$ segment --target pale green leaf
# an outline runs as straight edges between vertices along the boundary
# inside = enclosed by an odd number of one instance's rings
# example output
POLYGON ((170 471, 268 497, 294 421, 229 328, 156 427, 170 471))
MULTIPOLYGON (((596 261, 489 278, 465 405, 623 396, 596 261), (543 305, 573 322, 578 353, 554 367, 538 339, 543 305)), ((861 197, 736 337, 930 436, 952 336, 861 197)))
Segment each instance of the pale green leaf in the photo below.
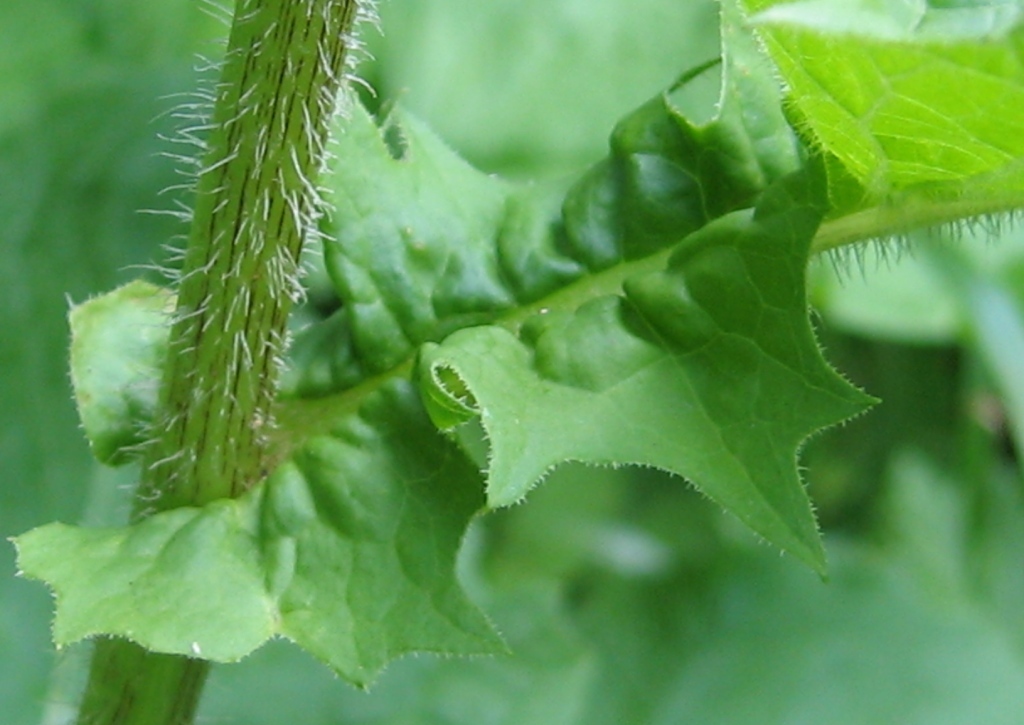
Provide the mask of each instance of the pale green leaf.
POLYGON ((1024 44, 1024 26, 1019 2, 963 2, 951 7, 933 7, 922 1, 889 2, 832 0, 789 2, 782 0, 744 0, 785 81, 794 112, 812 142, 842 162, 833 171, 834 206, 850 209, 913 192, 928 198, 954 199, 963 205, 961 216, 1011 209, 1024 203, 1024 67, 1020 60, 1024 44), (841 178, 848 173, 857 184, 841 178))
POLYGON ((168 334, 168 316, 173 306, 173 295, 167 291, 139 280, 72 308, 69 316, 72 336, 70 362, 72 382, 82 424, 94 454, 101 462, 113 465, 126 463, 147 435, 146 427, 156 406, 163 363, 166 354, 168 334))
POLYGON ((384 389, 357 414, 337 421, 331 434, 312 439, 262 485, 240 498, 161 513, 127 528, 92 530, 52 523, 17 538, 19 565, 26 576, 47 581, 58 599, 53 637, 59 646, 104 633, 129 638, 152 650, 229 661, 239 660, 274 635, 290 638, 356 685, 367 685, 389 660, 415 650, 468 654, 498 652, 502 646, 486 620, 464 595, 454 575, 455 557, 468 521, 482 504, 476 470, 432 429, 408 383, 384 389))
POLYGON ((540 314, 526 323, 520 338, 498 327, 471 328, 423 349, 419 369, 429 411, 441 410, 437 422, 450 424, 454 403, 438 406, 436 400, 466 397, 449 386, 453 375, 470 391, 472 412, 479 415, 491 442, 487 496, 492 507, 515 503, 553 467, 565 461, 654 466, 683 476, 761 535, 821 571, 825 561, 810 506, 796 470, 796 450, 812 432, 863 411, 871 400, 847 384, 823 361, 808 321, 804 287, 805 258, 822 210, 812 191, 814 181, 799 177, 774 189, 755 213, 735 212, 687 238, 670 260, 668 270, 628 279, 624 297, 601 297, 572 313, 540 314))

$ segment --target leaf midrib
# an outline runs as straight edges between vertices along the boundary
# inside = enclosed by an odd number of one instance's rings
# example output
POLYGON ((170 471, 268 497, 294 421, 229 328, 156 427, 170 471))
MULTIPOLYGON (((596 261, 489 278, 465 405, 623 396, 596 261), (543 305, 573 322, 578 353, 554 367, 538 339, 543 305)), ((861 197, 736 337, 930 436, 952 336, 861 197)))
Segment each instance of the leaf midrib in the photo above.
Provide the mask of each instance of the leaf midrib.
MULTIPOLYGON (((402 361, 388 370, 368 378, 350 388, 317 398, 296 398, 280 401, 275 411, 278 427, 274 434, 271 458, 275 468, 312 437, 329 433, 336 421, 357 412, 365 399, 392 380, 411 376, 418 347, 402 361)), ((560 289, 530 303, 496 314, 487 324, 497 325, 516 333, 525 321, 536 314, 574 310, 591 299, 621 293, 623 282, 631 276, 664 270, 669 257, 677 244, 645 257, 626 261, 576 280, 560 289)))
MULTIPOLYGON (((1024 191, 1016 190, 999 196, 945 199, 918 192, 907 196, 899 202, 884 203, 824 221, 812 241, 810 255, 814 255, 866 241, 884 240, 905 234, 913 229, 953 225, 974 218, 1008 216, 1024 208, 1024 191)), ((329 433, 339 420, 358 412, 364 400, 392 380, 411 377, 418 346, 402 362, 347 389, 316 398, 296 398, 280 401, 274 410, 278 425, 274 434, 269 458, 272 471, 311 438, 329 433)), ((578 309, 584 302, 604 296, 621 294, 623 282, 630 277, 664 270, 676 244, 645 257, 626 261, 581 278, 533 302, 496 314, 488 324, 498 325, 516 333, 525 321, 534 315, 578 309)))

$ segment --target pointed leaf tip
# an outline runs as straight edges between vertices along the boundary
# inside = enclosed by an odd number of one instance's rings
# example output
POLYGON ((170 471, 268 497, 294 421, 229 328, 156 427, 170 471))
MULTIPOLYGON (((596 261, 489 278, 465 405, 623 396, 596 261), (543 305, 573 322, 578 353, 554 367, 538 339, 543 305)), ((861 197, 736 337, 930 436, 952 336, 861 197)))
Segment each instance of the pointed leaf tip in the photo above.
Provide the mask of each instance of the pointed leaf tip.
MULTIPOLYGON (((803 441, 814 432, 863 411, 872 401, 833 371, 823 359, 810 325, 804 290, 804 273, 809 245, 821 217, 820 177, 805 173, 784 180, 767 194, 757 212, 738 212, 713 223, 682 242, 666 269, 627 280, 625 296, 597 298, 572 312, 526 323, 521 338, 498 327, 475 327, 454 334, 422 356, 427 369, 452 368, 473 396, 492 446, 488 472, 488 503, 498 507, 518 501, 552 467, 569 460, 598 464, 634 464, 651 466, 683 476, 761 535, 822 573, 825 569, 824 554, 811 507, 796 469, 796 454, 803 441)), ((429 391, 432 382, 421 372, 421 388, 429 391)))

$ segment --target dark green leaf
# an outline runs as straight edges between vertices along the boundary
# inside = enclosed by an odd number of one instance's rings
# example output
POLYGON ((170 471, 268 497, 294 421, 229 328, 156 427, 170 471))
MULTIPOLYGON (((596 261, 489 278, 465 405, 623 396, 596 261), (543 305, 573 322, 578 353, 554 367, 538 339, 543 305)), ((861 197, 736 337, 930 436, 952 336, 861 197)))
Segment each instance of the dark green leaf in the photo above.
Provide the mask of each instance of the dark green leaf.
POLYGON ((520 338, 498 327, 477 327, 454 334, 439 345, 425 345, 419 365, 425 400, 439 423, 450 426, 457 403, 480 417, 492 445, 488 471, 488 501, 494 507, 520 500, 551 468, 565 461, 653 466, 682 475, 764 537, 821 571, 825 562, 808 500, 796 472, 796 452, 807 435, 866 409, 871 400, 847 384, 822 359, 807 318, 803 276, 808 248, 823 209, 815 194, 815 179, 800 175, 774 188, 754 214, 737 211, 687 238, 670 260, 668 270, 626 280, 624 297, 597 298, 574 313, 541 314, 527 322, 520 338), (453 374, 473 396, 467 405, 449 385, 453 374))
POLYGON ((503 318, 519 320, 540 307, 574 308, 586 300, 616 291, 629 264, 645 264, 711 219, 752 204, 766 185, 799 166, 796 141, 781 112, 775 80, 751 38, 742 36, 737 16, 730 4, 723 29, 726 52, 723 68, 707 67, 698 76, 721 73, 722 104, 713 110, 704 93, 691 98, 689 82, 649 101, 620 122, 611 136, 609 157, 584 174, 566 194, 561 187, 514 185, 474 170, 416 120, 398 112, 378 128, 361 108, 353 109, 340 134, 339 162, 332 171, 334 237, 325 244, 326 263, 342 301, 342 310, 328 323, 331 333, 312 327, 300 340, 305 364, 293 374, 290 393, 320 397, 407 362, 421 342, 438 341, 454 330, 503 318), (704 104, 700 122, 691 122, 676 109, 678 103, 690 108, 704 104), (602 279, 595 273, 617 269, 602 279))

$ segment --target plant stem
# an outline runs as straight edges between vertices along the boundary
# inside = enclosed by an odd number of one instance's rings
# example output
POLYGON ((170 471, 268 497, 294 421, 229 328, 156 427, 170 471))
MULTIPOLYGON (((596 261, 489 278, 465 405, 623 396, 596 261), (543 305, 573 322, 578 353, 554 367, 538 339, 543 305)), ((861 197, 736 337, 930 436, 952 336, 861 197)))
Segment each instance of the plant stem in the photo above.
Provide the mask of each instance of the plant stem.
POLYGON ((243 0, 238 4, 214 109, 204 168, 198 179, 195 211, 178 296, 177 320, 171 332, 169 362, 165 375, 159 433, 148 455, 141 500, 159 510, 241 494, 264 476, 263 458, 288 313, 297 292, 298 259, 304 238, 315 228, 317 209, 316 181, 324 159, 328 124, 333 114, 344 69, 346 42, 356 12, 356 0, 243 0))
POLYGON ((96 644, 85 694, 80 710, 79 724, 149 723, 167 725, 186 725, 193 722, 204 682, 210 668, 207 661, 169 655, 158 655, 128 641, 102 638, 96 644), (119 689, 115 696, 111 686, 116 683, 119 689))
MULTIPOLYGON (((203 165, 197 177, 195 208, 185 255, 154 437, 146 455, 133 519, 155 512, 241 494, 266 475, 268 439, 289 309, 298 295, 298 263, 304 240, 314 233, 320 205, 315 187, 324 161, 328 132, 345 72, 359 0, 238 0, 209 125, 196 131, 205 132, 203 165)), ((79 719, 80 725, 185 725, 192 722, 209 664, 182 656, 153 654, 126 640, 101 639, 96 645, 79 719)))
POLYGON ((902 236, 914 230, 956 225, 975 219, 993 217, 997 219, 1019 212, 1023 200, 1019 193, 1009 192, 1003 195, 993 194, 976 198, 965 197, 958 199, 930 199, 925 196, 908 198, 888 204, 883 204, 839 217, 827 220, 822 224, 812 243, 811 254, 817 254, 864 242, 902 236))

